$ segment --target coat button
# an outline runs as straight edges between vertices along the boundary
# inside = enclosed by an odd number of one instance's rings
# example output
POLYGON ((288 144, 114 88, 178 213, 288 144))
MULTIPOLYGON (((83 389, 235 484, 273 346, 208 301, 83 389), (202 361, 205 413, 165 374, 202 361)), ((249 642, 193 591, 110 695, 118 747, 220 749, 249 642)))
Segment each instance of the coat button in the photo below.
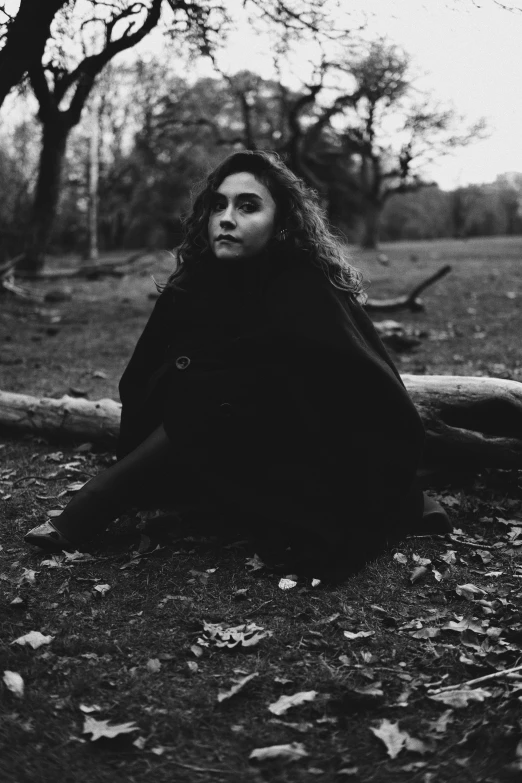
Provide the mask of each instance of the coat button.
POLYGON ((233 406, 229 403, 225 402, 225 403, 220 404, 220 410, 223 416, 228 417, 232 416, 233 410, 233 406))
POLYGON ((187 368, 190 364, 190 358, 186 356, 180 356, 176 359, 175 364, 176 368, 183 370, 187 368))

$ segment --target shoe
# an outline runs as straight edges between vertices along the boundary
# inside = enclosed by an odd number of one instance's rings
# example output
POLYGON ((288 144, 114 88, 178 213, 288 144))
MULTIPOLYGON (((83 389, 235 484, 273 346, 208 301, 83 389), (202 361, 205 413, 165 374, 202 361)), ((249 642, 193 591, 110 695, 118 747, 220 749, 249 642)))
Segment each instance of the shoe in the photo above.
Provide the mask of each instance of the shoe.
POLYGON ((25 542, 39 547, 43 549, 50 550, 60 551, 64 549, 67 551, 74 551, 78 548, 57 530, 53 523, 48 520, 44 523, 31 529, 24 537, 25 542))
POLYGON ((414 531, 409 531, 415 535, 442 535, 452 533, 453 526, 446 512, 438 502, 424 492, 423 494, 424 504, 422 518, 416 526, 414 531))

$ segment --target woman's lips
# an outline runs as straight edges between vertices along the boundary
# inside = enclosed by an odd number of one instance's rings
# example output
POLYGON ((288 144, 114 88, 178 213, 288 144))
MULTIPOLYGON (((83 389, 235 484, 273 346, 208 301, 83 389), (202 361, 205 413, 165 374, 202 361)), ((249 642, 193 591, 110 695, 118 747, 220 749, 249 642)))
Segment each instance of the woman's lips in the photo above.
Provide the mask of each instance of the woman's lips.
POLYGON ((218 236, 216 240, 216 242, 223 242, 238 243, 241 241, 240 240, 231 236, 218 236))

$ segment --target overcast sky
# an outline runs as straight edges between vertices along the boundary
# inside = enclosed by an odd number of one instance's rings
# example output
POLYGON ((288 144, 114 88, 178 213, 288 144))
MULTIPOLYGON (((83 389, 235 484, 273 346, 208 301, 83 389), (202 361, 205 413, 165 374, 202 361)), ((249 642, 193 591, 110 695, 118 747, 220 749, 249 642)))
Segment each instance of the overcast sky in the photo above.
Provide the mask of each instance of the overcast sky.
MULTIPOLYGON (((471 122, 483 116, 488 120, 490 137, 441 160, 425 173, 446 189, 474 182, 491 182, 500 173, 522 170, 522 0, 388 0, 337 0, 352 27, 365 20, 365 36, 370 39, 385 36, 411 54, 420 76, 416 85, 432 92, 443 101, 448 101, 471 122), (510 12, 499 6, 503 3, 516 9, 510 12)), ((242 0, 227 0, 226 5, 238 24, 238 30, 230 36, 225 47, 218 54, 219 66, 229 73, 244 69, 256 70, 266 77, 273 76, 271 40, 252 33, 243 20, 242 0)), ((137 51, 158 55, 162 48, 162 37, 155 31, 136 48, 119 56, 125 59, 135 58, 137 51)), ((298 76, 305 76, 310 55, 310 43, 301 46, 294 59, 294 70, 298 76)), ((195 75, 192 59, 184 69, 186 75, 195 75)), ((209 66, 197 65, 197 73, 210 73, 209 66)), ((292 82, 291 74, 285 74, 291 86, 299 86, 299 78, 292 82)), ((15 117, 17 100, 9 101, 15 117)), ((9 121, 10 110, 6 107, 3 119, 9 121)))
MULTIPOLYGON (((419 86, 430 89, 443 100, 452 102, 458 112, 473 121, 484 115, 488 121, 491 133, 489 138, 435 164, 429 173, 445 189, 473 182, 493 181, 498 173, 522 170, 522 0, 505 0, 505 4, 519 9, 512 12, 503 9, 492 0, 341 0, 341 4, 355 21, 354 12, 366 12, 368 37, 386 36, 411 54, 419 71, 426 74, 417 81, 419 86)), ((231 37, 227 50, 219 55, 219 61, 231 72, 247 67, 270 73, 270 58, 266 43, 243 28, 231 37)))

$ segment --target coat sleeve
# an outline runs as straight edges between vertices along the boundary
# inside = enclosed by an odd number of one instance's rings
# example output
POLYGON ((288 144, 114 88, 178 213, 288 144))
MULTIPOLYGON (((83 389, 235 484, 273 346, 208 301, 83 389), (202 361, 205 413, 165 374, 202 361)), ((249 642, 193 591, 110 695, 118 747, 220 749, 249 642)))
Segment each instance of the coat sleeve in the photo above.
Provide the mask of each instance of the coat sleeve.
POLYGON ((172 292, 164 291, 157 300, 149 318, 119 383, 119 390, 122 409, 117 455, 120 458, 134 448, 157 426, 161 423, 161 418, 157 416, 153 406, 144 407, 153 378, 161 370, 170 337, 169 330, 169 311, 172 305, 172 292))

